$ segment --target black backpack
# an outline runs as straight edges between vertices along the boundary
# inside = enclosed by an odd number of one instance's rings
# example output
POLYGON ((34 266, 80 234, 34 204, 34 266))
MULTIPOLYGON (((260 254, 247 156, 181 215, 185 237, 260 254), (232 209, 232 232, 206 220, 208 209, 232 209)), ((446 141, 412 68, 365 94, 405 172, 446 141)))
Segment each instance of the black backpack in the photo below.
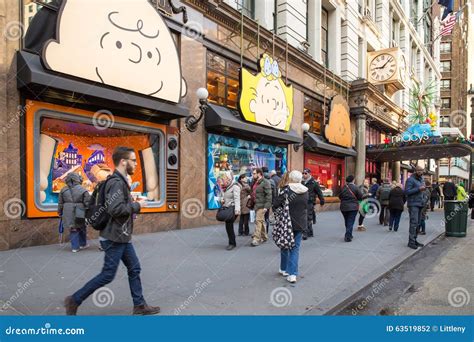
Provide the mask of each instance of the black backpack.
POLYGON ((108 221, 110 220, 110 216, 107 211, 107 207, 108 205, 105 200, 106 194, 105 192, 106 184, 109 179, 108 177, 106 180, 99 183, 95 188, 91 196, 86 212, 86 222, 92 226, 96 230, 100 231, 104 229, 107 225, 108 221))

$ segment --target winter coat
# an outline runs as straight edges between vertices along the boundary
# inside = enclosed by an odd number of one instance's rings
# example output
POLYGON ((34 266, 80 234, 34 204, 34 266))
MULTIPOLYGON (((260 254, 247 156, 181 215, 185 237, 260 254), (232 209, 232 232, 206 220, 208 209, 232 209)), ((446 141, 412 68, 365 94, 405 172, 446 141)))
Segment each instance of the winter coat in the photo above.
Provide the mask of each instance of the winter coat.
POLYGON ((423 193, 420 187, 425 185, 424 180, 417 177, 416 174, 412 174, 408 179, 405 186, 405 194, 407 198, 407 206, 420 207, 424 207, 423 197, 423 193))
POLYGON ((455 198, 459 201, 467 201, 465 200, 469 197, 468 196, 463 186, 457 186, 457 198, 455 198))
POLYGON ((234 206, 235 210, 235 215, 238 215, 240 212, 241 204, 240 195, 241 191, 241 187, 239 183, 233 183, 227 187, 222 194, 221 198, 224 202, 223 201, 222 207, 227 207, 234 206))
POLYGON ((439 199, 441 195, 440 187, 439 184, 434 184, 432 185, 431 198, 435 199, 439 199))
POLYGON ((133 214, 138 214, 141 208, 139 203, 133 202, 130 193, 130 187, 125 177, 120 172, 116 170, 112 175, 107 178, 105 189, 105 203, 107 203, 107 212, 111 217, 105 228, 100 232, 100 236, 105 239, 118 243, 128 243, 131 239, 133 231, 133 214))
POLYGON ((272 190, 272 200, 274 200, 278 195, 279 190, 278 186, 281 179, 280 177, 279 177, 275 174, 270 178, 272 190))
POLYGON ((275 200, 273 206, 274 211, 279 207, 283 206, 285 202, 285 192, 289 193, 288 194, 289 204, 289 208, 290 216, 292 224, 292 228, 294 232, 301 232, 307 230, 307 214, 308 192, 308 188, 303 185, 299 183, 290 183, 285 187, 279 190, 279 195, 275 200))
POLYGON ((423 201, 424 205, 422 209, 422 216, 421 216, 423 220, 426 220, 428 216, 427 217, 427 212, 430 206, 431 191, 430 188, 426 188, 424 192, 423 193, 423 201))
POLYGON ((376 193, 376 197, 382 206, 388 206, 389 204, 389 194, 392 189, 392 185, 389 183, 384 183, 377 189, 376 193))
POLYGON ((356 185, 352 183, 348 183, 343 187, 339 196, 341 202, 340 205, 340 209, 342 212, 349 211, 359 211, 359 201, 361 201, 363 197, 362 193, 356 185))
POLYGON ((456 186, 453 182, 445 182, 443 188, 443 194, 445 198, 443 199, 448 200, 453 200, 455 199, 457 195, 457 191, 456 186))
POLYGON ((251 195, 251 191, 252 193, 250 186, 247 184, 244 185, 240 184, 239 184, 241 188, 240 195, 240 210, 242 215, 248 214, 250 213, 250 209, 247 206, 248 200, 249 200, 248 196, 251 195))
POLYGON ((389 195, 389 205, 388 203, 389 209, 404 211, 404 205, 406 201, 406 196, 402 188, 398 186, 396 186, 396 187, 392 189, 389 195))
POLYGON ((370 187, 368 187, 363 184, 359 186, 359 189, 361 192, 364 200, 365 199, 367 198, 370 197, 369 188, 370 187))
POLYGON ((316 197, 319 198, 320 204, 320 205, 324 205, 325 201, 321 190, 318 182, 315 181, 313 177, 310 177, 307 181, 303 180, 302 184, 308 188, 308 203, 315 204, 316 204, 316 197))
POLYGON ((376 196, 377 191, 379 187, 379 184, 375 183, 377 184, 372 184, 369 189, 369 191, 370 197, 375 198, 376 196))
POLYGON ((255 199, 255 203, 254 210, 262 209, 267 208, 265 209, 270 209, 272 205, 272 191, 270 182, 268 179, 262 178, 254 185, 253 191, 254 191, 253 195, 255 199))
POLYGON ((84 214, 91 196, 88 191, 82 187, 82 178, 79 174, 71 173, 66 176, 66 186, 62 188, 58 197, 58 213, 62 220, 63 227, 69 229, 75 229, 84 228, 86 225, 85 220, 76 220, 76 213, 81 210, 84 214))

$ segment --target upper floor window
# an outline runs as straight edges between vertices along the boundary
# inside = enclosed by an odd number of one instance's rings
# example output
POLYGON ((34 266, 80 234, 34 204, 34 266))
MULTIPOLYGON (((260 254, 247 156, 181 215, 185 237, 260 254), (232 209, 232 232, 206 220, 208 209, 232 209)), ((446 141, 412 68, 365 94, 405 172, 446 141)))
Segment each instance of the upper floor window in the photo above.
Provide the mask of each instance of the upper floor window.
POLYGON ((227 106, 233 108, 237 108, 237 97, 239 89, 239 65, 220 56, 211 52, 207 52, 207 87, 209 94, 209 102, 215 103, 223 106, 227 106))
POLYGON ((443 79, 442 81, 441 79, 440 86, 442 90, 450 90, 451 88, 451 80, 449 79, 443 79))
POLYGON ((238 10, 243 12, 244 15, 252 19, 255 19, 255 1, 253 0, 234 0, 236 4, 236 6, 238 10))
POLYGON ((321 20, 321 53, 323 65, 327 66, 328 68, 328 11, 323 8, 322 7, 321 20))
POLYGON ((451 42, 441 42, 440 47, 440 52, 443 53, 451 53, 451 42))
POLYGON ((451 71, 451 61, 449 60, 445 60, 447 61, 441 61, 440 67, 440 71, 443 72, 447 72, 451 71))
POLYGON ((450 120, 449 116, 441 116, 440 119, 439 123, 440 127, 450 127, 450 120))
MULTIPOLYGON (((451 98, 441 98, 441 108, 444 109, 450 109, 451 107, 451 98)), ((448 119, 448 124, 449 122, 449 117, 448 119)))
POLYGON ((321 103, 311 97, 305 96, 304 101, 304 122, 310 124, 310 132, 317 134, 322 134, 322 129, 324 125, 324 118, 323 107, 321 103))

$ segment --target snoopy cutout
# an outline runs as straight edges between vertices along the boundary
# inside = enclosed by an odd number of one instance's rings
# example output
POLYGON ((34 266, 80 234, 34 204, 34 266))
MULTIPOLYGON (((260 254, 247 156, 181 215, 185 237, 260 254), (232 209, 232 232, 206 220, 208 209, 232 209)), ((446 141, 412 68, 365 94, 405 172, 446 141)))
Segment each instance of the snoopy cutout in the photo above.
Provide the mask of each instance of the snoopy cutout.
POLYGON ((167 26, 159 13, 147 0, 64 0, 58 18, 57 39, 46 42, 43 52, 43 62, 48 69, 89 80, 132 91, 176 103, 186 94, 186 83, 182 77, 180 63, 176 45, 167 26))

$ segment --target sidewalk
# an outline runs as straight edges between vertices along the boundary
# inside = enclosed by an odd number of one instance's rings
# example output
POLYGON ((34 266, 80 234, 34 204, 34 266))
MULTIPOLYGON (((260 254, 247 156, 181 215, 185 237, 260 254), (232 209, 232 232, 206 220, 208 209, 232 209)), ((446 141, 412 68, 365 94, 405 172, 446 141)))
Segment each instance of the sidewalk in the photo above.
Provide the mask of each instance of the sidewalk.
MULTIPOLYGON (((232 251, 226 251, 227 239, 224 226, 214 226, 134 236, 134 244, 141 261, 143 286, 145 297, 150 304, 161 306, 163 315, 282 315, 323 314, 417 251, 406 247, 408 239, 408 212, 404 211, 398 232, 389 232, 387 227, 378 226, 378 218, 366 219, 367 232, 354 232, 354 240, 350 244, 343 241, 344 232, 342 215, 339 211, 323 212, 318 215, 318 222, 315 226, 315 237, 303 242, 300 254, 300 280, 293 286, 278 274, 279 264, 279 251, 271 240, 259 247, 250 247, 250 237, 237 237, 238 248, 232 251)), ((99 272, 102 266, 103 254, 97 250, 98 241, 91 241, 92 248, 75 254, 71 253, 69 246, 50 245, 0 252, 0 310, 8 300, 11 307, 0 314, 41 315, 64 315, 62 303, 65 296, 71 294, 99 272)), ((130 315, 132 305, 125 268, 120 266, 115 280, 93 298, 89 298, 79 309, 79 315, 130 315)), ((419 241, 426 244, 444 232, 441 210, 430 214, 430 218, 427 222, 427 235, 419 237, 419 241)))

